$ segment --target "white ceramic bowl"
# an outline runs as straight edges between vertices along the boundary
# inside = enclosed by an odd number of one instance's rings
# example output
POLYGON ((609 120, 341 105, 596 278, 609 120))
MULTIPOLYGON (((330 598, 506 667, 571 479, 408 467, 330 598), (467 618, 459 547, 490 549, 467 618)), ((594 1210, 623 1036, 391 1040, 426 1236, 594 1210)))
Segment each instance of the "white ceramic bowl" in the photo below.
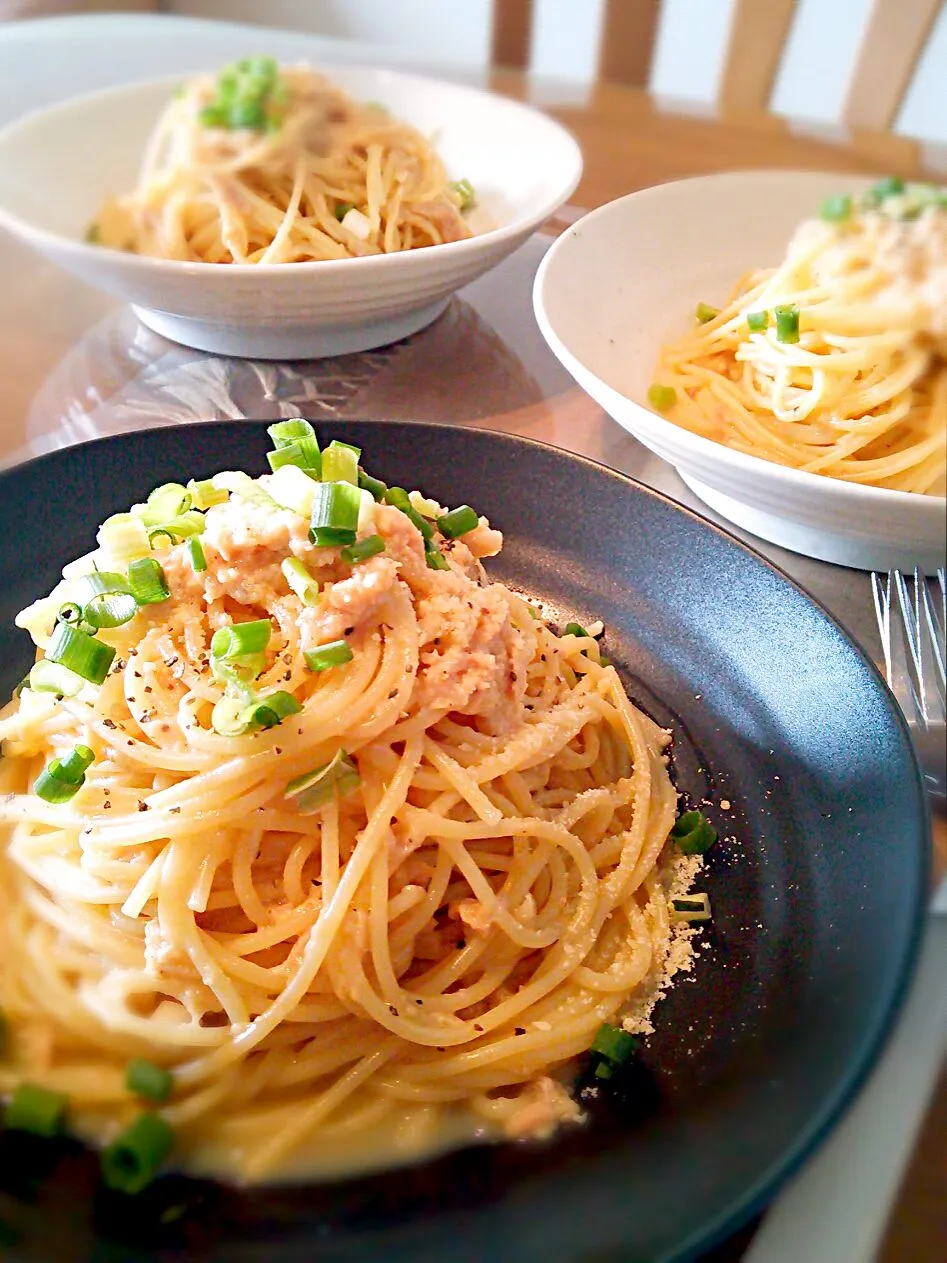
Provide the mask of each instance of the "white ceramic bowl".
POLYGON ((562 364, 611 417, 677 470, 691 490, 722 517, 764 540, 812 557, 863 569, 922 566, 929 571, 945 564, 947 509, 944 499, 853 484, 792 469, 729 449, 661 418, 645 402, 661 344, 687 329, 697 302, 722 303, 745 270, 779 264, 797 222, 816 213, 822 198, 832 193, 860 190, 872 181, 840 174, 765 171, 730 173, 675 182, 641 191, 605 205, 576 222, 547 252, 535 280, 534 307, 542 333, 562 364))
POLYGON ((431 137, 452 178, 468 178, 478 192, 478 207, 470 221, 478 235, 463 241, 391 255, 274 266, 196 264, 145 258, 86 244, 82 236, 106 197, 133 188, 148 135, 179 79, 166 79, 107 90, 29 114, 0 132, 0 224, 86 282, 131 302, 145 325, 178 342, 220 354, 269 358, 304 358, 345 353, 389 343, 421 328, 441 313, 453 292, 500 262, 571 195, 582 172, 581 152, 573 138, 555 121, 519 103, 475 89, 386 70, 335 65, 318 68, 334 83, 357 99, 378 101, 431 137))

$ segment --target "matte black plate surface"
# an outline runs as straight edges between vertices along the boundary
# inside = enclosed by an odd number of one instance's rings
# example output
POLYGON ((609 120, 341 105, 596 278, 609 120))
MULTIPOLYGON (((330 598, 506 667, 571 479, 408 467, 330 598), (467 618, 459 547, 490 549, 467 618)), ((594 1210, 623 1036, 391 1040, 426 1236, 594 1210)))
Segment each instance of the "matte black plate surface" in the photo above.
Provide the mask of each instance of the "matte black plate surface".
MULTIPOLYGON (((374 422, 331 424, 323 432, 363 446, 365 465, 377 475, 454 504, 469 501, 505 532, 506 548, 490 572, 572 618, 605 620, 607 653, 618 663, 634 700, 675 731, 674 770, 681 790, 705 808, 722 833, 702 880, 716 912, 696 969, 659 1007, 638 1075, 624 1099, 596 1108, 589 1123, 545 1145, 475 1148, 405 1171, 327 1186, 243 1192, 171 1177, 131 1206, 95 1194, 95 1162, 74 1144, 44 1151, 49 1178, 32 1180, 45 1158, 0 1142, 0 1219, 20 1234, 0 1258, 47 1263, 155 1263, 173 1259, 204 1263, 628 1263, 687 1259, 745 1221, 819 1142, 865 1075, 897 1010, 915 953, 928 871, 926 806, 905 727, 877 672, 833 622, 788 579, 728 535, 619 474, 537 443, 469 429, 374 422), (161 1223, 162 1212, 187 1204, 183 1218, 161 1223)), ((0 476, 0 681, 7 694, 30 662, 30 641, 11 624, 15 611, 53 585, 64 562, 91 546, 98 523, 166 480, 208 476, 224 467, 263 473, 268 441, 262 424, 202 424, 132 434, 62 450, 0 476)))

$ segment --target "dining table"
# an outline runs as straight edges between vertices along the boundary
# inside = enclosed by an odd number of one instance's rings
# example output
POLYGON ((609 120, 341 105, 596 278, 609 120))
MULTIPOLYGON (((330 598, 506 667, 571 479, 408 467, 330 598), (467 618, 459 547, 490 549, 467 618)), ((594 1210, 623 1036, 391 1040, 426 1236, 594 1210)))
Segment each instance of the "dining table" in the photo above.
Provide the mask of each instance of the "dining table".
MULTIPOLYGON (((404 51, 299 33, 164 15, 104 14, 0 24, 0 127, 32 109, 97 88, 175 73, 183 75, 263 50, 277 57, 393 66, 477 83, 545 110, 570 129, 583 150, 584 174, 571 199, 517 253, 455 296, 442 316, 427 328, 392 346, 332 359, 286 362, 227 359, 172 344, 143 326, 129 307, 64 273, 0 229, 0 462, 6 469, 47 451, 106 435, 162 425, 245 418, 373 419, 427 421, 488 428, 541 440, 611 466, 730 531, 810 593, 877 664, 882 660, 869 574, 817 561, 763 542, 721 521, 690 492, 676 472, 617 425, 579 388, 547 348, 533 317, 530 292, 537 267, 555 238, 582 214, 613 199, 669 180, 732 169, 779 168, 937 178, 947 167, 946 153, 904 136, 808 125, 761 112, 736 112, 654 97, 643 89, 609 83, 555 82, 499 66, 475 71, 414 59, 404 51)), ((947 986, 947 910, 934 893, 947 868, 947 824, 935 814, 931 907, 912 984, 881 1058, 838 1127, 761 1215, 701 1259, 701 1263, 932 1263, 947 1257, 947 986)))

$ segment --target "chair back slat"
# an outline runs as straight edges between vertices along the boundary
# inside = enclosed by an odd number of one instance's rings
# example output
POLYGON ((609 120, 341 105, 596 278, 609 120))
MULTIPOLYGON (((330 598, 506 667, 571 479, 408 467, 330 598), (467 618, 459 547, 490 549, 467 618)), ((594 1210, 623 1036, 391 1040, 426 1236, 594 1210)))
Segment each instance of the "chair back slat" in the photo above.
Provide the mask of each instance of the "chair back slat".
POLYGON ((525 69, 529 66, 532 33, 533 11, 532 0, 495 0, 492 13, 491 58, 493 65, 525 69))
POLYGON ((873 0, 858 48, 842 106, 842 121, 851 126, 879 129, 889 128, 894 122, 929 35, 943 6, 943 0, 873 0))
POLYGON ((737 109, 767 109, 796 9, 798 0, 732 0, 724 57, 718 91, 718 101, 722 106, 737 109))
POLYGON ((648 86, 660 14, 660 0, 608 0, 603 19, 599 48, 598 79, 640 87, 648 86))

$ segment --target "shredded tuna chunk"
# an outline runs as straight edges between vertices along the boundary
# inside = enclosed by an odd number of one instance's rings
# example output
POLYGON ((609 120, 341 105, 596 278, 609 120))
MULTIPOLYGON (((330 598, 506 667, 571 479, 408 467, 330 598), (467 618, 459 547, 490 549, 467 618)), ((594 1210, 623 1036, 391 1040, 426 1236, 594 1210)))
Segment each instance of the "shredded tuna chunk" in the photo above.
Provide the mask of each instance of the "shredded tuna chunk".
POLYGON ((528 1085, 521 1095, 518 1108, 506 1122, 506 1132, 512 1138, 536 1137, 542 1138, 552 1134, 560 1124, 567 1122, 579 1122, 582 1117, 581 1110, 562 1085, 548 1076, 543 1076, 528 1085))

